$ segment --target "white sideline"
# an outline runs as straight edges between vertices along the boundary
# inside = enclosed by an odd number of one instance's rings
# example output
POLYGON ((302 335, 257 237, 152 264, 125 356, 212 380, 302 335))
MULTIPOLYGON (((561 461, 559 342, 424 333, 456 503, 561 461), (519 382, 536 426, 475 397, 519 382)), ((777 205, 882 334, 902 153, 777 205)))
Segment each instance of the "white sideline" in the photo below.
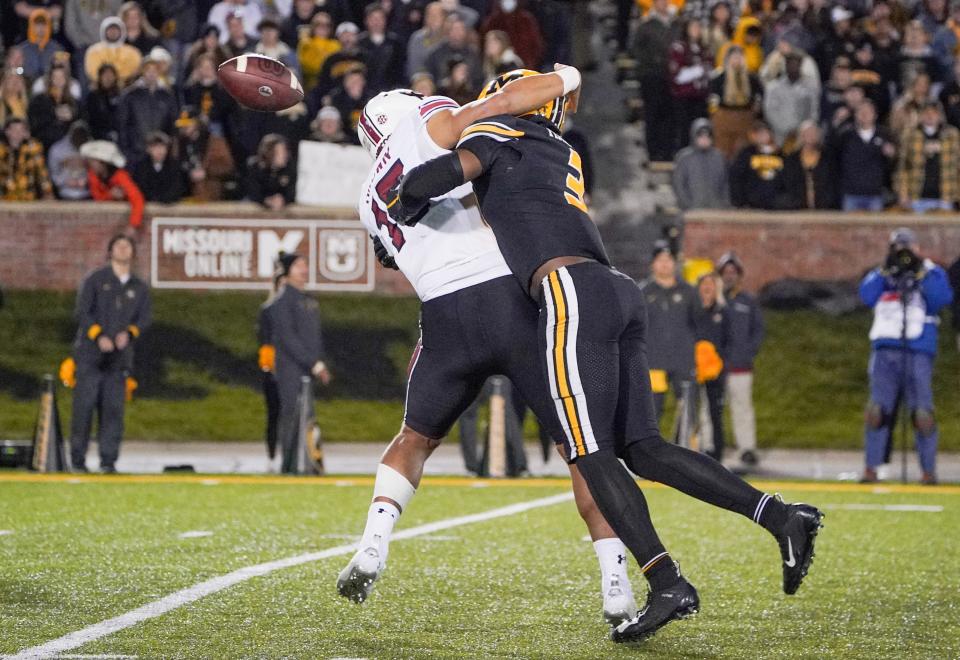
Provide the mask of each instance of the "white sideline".
MULTIPOLYGON (((37 646, 28 648, 6 658, 13 660, 23 660, 53 657, 61 653, 78 648, 86 644, 153 618, 250 579, 268 574, 275 571, 354 552, 356 548, 355 544, 337 546, 316 552, 299 555, 243 568, 178 591, 124 614, 100 622, 37 646)), ((451 528, 518 514, 534 509, 553 505, 573 499, 573 492, 523 502, 479 513, 442 520, 402 530, 393 535, 394 540, 408 539, 451 528)))

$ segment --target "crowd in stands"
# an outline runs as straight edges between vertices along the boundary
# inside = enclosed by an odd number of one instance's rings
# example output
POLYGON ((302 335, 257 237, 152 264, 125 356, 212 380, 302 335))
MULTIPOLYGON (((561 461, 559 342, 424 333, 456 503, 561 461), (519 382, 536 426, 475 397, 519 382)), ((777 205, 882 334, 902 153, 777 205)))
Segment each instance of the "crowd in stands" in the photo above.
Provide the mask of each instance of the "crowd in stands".
POLYGON ((559 0, 273 0, 0 0, 0 126, 0 197, 4 200, 70 199, 127 199, 131 205, 131 225, 139 226, 144 201, 170 203, 189 198, 197 201, 248 198, 275 210, 295 200, 297 146, 302 139, 341 144, 357 143, 356 124, 365 102, 380 91, 407 85, 424 94, 445 94, 462 103, 475 99, 485 79, 514 68, 552 69, 553 63, 571 60, 571 16, 559 0), (304 102, 279 113, 259 113, 239 107, 217 82, 217 67, 227 59, 246 53, 258 53, 278 59, 297 72, 305 89, 304 102))
POLYGON ((726 0, 638 0, 639 10, 628 0, 618 0, 622 25, 617 36, 628 69, 639 85, 650 161, 675 161, 674 185, 680 208, 717 208, 881 210, 890 206, 918 212, 955 209, 960 199, 960 62, 960 2, 947 0, 746 0, 740 4, 726 0))

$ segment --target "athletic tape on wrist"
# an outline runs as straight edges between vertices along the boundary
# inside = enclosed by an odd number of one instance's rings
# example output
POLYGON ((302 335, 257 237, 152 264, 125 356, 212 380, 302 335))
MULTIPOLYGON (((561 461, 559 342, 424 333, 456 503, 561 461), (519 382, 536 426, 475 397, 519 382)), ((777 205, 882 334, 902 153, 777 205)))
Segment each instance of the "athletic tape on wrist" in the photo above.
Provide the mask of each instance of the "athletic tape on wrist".
POLYGON ((560 77, 563 82, 563 95, 565 96, 579 87, 581 83, 581 73, 574 67, 567 67, 554 72, 554 73, 560 77))
POLYGON ((397 502, 401 512, 406 509, 408 503, 415 493, 415 488, 403 475, 391 467, 381 463, 378 467, 375 480, 373 498, 385 497, 397 502))

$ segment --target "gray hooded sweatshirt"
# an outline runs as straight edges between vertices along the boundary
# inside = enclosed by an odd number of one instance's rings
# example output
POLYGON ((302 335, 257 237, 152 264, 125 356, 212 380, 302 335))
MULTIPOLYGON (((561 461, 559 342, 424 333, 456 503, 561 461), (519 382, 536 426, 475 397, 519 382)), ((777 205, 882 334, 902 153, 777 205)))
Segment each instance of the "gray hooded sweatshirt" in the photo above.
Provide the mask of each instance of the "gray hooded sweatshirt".
POLYGON ((730 208, 728 174, 728 166, 722 153, 714 147, 704 150, 695 146, 695 138, 698 132, 705 129, 712 131, 710 121, 704 117, 694 121, 690 130, 691 144, 676 155, 673 177, 673 186, 678 205, 681 210, 730 208))

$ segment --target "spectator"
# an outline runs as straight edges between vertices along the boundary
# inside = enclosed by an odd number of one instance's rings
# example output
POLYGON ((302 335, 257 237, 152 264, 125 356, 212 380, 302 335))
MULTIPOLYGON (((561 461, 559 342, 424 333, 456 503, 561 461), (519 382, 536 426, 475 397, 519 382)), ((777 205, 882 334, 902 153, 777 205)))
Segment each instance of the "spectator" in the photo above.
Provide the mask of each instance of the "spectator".
POLYGON ((310 22, 308 28, 301 37, 297 47, 297 55, 300 67, 302 71, 304 89, 308 92, 316 86, 320 75, 327 58, 341 49, 341 43, 333 37, 331 16, 325 12, 316 12, 310 22))
POLYGON ((212 7, 207 17, 207 22, 214 25, 219 29, 222 42, 227 43, 229 33, 228 24, 231 17, 239 17, 241 21, 241 27, 237 28, 238 34, 250 35, 255 33, 258 25, 263 18, 263 14, 259 5, 255 0, 221 0, 212 7))
POLYGON ((329 56, 324 63, 316 86, 308 97, 308 107, 313 113, 324 104, 324 100, 335 88, 339 86, 345 73, 356 69, 366 70, 366 63, 359 49, 359 28, 350 21, 339 25, 336 30, 336 36, 341 48, 329 56))
POLYGON ((210 131, 197 113, 196 109, 187 107, 181 113, 175 124, 177 132, 174 140, 173 153, 187 187, 186 194, 198 201, 213 201, 223 199, 227 183, 234 174, 234 163, 229 150, 212 148, 210 131))
POLYGON ((730 207, 730 186, 728 178, 727 163, 723 154, 714 146, 712 126, 709 119, 702 118, 694 121, 690 130, 690 145, 679 152, 676 156, 672 182, 678 205, 681 210, 700 209, 721 209, 730 207))
POLYGON ((143 194, 146 201, 167 204, 173 204, 181 200, 186 192, 181 169, 171 156, 171 138, 164 133, 156 131, 146 137, 146 155, 132 166, 131 175, 143 194))
POLYGON ((854 59, 851 63, 851 75, 853 84, 863 88, 865 95, 875 103, 881 116, 885 116, 889 111, 891 102, 890 93, 894 77, 889 75, 884 66, 877 58, 874 46, 869 38, 862 38, 858 44, 854 59))
MULTIPOLYGON (((640 285, 647 305, 648 319, 647 350, 655 406, 658 419, 662 416, 666 393, 671 385, 679 403, 685 393, 694 394, 694 348, 696 328, 695 315, 699 306, 694 289, 683 281, 677 278, 675 258, 667 241, 657 241, 653 250, 651 266, 651 276, 640 285)), ((693 401, 687 411, 692 410, 693 401)))
POLYGON ((855 123, 836 134, 833 148, 838 164, 839 189, 843 211, 882 211, 884 206, 884 188, 889 177, 892 161, 896 154, 896 149, 888 134, 877 126, 877 116, 874 104, 868 100, 864 100, 855 112, 855 123))
POLYGON ((735 46, 740 48, 748 72, 757 75, 764 61, 764 54, 760 43, 762 36, 761 22, 753 16, 743 16, 737 23, 736 29, 733 38, 717 52, 716 61, 725 62, 727 51, 735 46))
POLYGON ((230 58, 230 54, 220 42, 220 31, 215 25, 207 24, 201 28, 200 35, 187 52, 185 59, 184 76, 188 78, 196 65, 197 60, 204 55, 208 55, 212 58, 215 68, 230 58))
POLYGON ((30 137, 29 129, 25 119, 17 116, 8 116, 4 123, 4 141, 0 143, 0 186, 2 186, 2 199, 8 201, 30 201, 53 198, 53 189, 46 166, 41 144, 30 137))
POLYGON ((907 135, 901 147, 897 177, 900 207, 919 213, 935 210, 948 211, 953 209, 960 195, 960 131, 944 122, 941 108, 938 102, 930 100, 924 105, 920 115, 920 125, 907 135))
POLYGON ((29 99, 24 78, 14 70, 6 69, 0 75, 0 121, 5 125, 7 120, 14 117, 26 120, 29 104, 29 99))
POLYGON ((236 107, 236 103, 230 95, 222 88, 217 77, 217 72, 214 57, 206 53, 197 58, 194 69, 183 90, 183 105, 192 107, 197 109, 200 120, 206 123, 215 134, 222 136, 231 113, 236 107))
POLYGON ((131 87, 124 91, 119 104, 116 122, 120 140, 120 147, 129 158, 135 160, 143 156, 146 136, 153 131, 161 131, 168 134, 172 133, 178 113, 176 100, 172 93, 159 77, 159 65, 155 60, 147 59, 143 64, 142 75, 131 87))
POLYGON ((960 57, 953 61, 954 74, 952 80, 943 87, 939 95, 939 99, 944 109, 946 121, 952 126, 956 128, 960 128, 960 57))
POLYGON ((243 54, 252 52, 255 46, 255 39, 251 36, 252 32, 247 31, 245 22, 242 14, 234 13, 228 15, 226 19, 226 38, 222 44, 229 58, 237 57, 243 54))
POLYGON ((427 60, 431 53, 443 42, 445 34, 444 27, 446 13, 441 2, 435 1, 426 5, 424 12, 424 26, 412 34, 407 44, 406 61, 406 78, 411 78, 416 74, 425 70, 427 60))
POLYGON ((104 64, 112 64, 119 78, 121 87, 125 85, 135 77, 139 70, 142 58, 140 53, 136 48, 125 43, 125 26, 119 17, 111 16, 104 19, 101 25, 100 33, 101 37, 100 41, 90 46, 84 57, 84 69, 88 80, 95 79, 100 68, 104 64))
POLYGON ((94 87, 88 94, 84 104, 84 114, 90 126, 91 134, 94 139, 118 142, 119 136, 115 122, 115 117, 119 107, 120 97, 119 82, 115 66, 106 62, 99 67, 94 87))
MULTIPOLYGON (((67 79, 67 90, 72 99, 79 103, 83 97, 83 90, 79 82, 71 76, 71 59, 69 54, 65 51, 59 51, 54 56, 49 68, 60 67, 64 68, 67 79)), ((45 93, 47 87, 47 78, 45 75, 36 79, 30 87, 30 97, 45 93)))
POLYGON ((697 379, 702 389, 699 414, 702 445, 715 460, 722 462, 725 444, 723 416, 724 406, 725 375, 723 371, 729 325, 729 317, 718 274, 711 272, 700 277, 697 283, 699 302, 695 312, 696 338, 695 350, 697 379))
POLYGON ((459 14, 452 13, 447 16, 445 27, 445 41, 429 55, 426 62, 426 69, 433 77, 438 82, 448 75, 451 61, 461 61, 465 63, 471 72, 470 85, 476 89, 480 88, 483 83, 481 61, 477 51, 470 38, 466 23, 460 18, 459 14))
POLYGON ((542 65, 545 46, 540 27, 535 16, 519 4, 519 0, 495 0, 493 12, 484 21, 480 31, 482 36, 492 30, 501 30, 507 34, 517 53, 528 69, 539 70, 542 65))
POLYGON ((921 259, 915 232, 901 227, 892 233, 885 265, 872 269, 860 283, 860 299, 874 310, 874 320, 870 330, 871 354, 869 362, 870 398, 866 412, 864 482, 877 482, 877 469, 884 461, 899 400, 904 399, 914 427, 915 443, 923 473, 922 484, 936 484, 936 454, 938 435, 933 406, 932 381, 934 362, 937 353, 939 312, 950 303, 954 295, 944 270, 928 259, 921 259))
POLYGON ((918 4, 916 15, 917 20, 921 25, 928 37, 932 37, 946 23, 949 16, 948 6, 946 0, 924 0, 918 4))
POLYGON ((371 96, 367 89, 366 77, 362 70, 354 70, 344 74, 342 86, 331 96, 330 105, 337 109, 340 114, 342 123, 353 143, 360 144, 356 131, 360 115, 364 106, 371 96))
POLYGON ((339 111, 335 108, 331 106, 324 106, 318 113, 315 119, 310 125, 311 131, 310 139, 314 141, 321 142, 339 144, 347 144, 352 142, 344 133, 342 119, 339 111))
POLYGON ((371 95, 400 86, 403 82, 404 58, 403 45, 394 34, 387 32, 387 11, 382 4, 375 2, 367 6, 365 13, 365 23, 366 31, 359 36, 358 45, 362 57, 367 64, 367 80, 371 95))
POLYGON ((852 58, 856 49, 856 38, 852 21, 854 14, 847 8, 839 4, 834 4, 829 10, 829 23, 817 49, 817 59, 820 69, 821 80, 827 77, 833 62, 840 57, 852 58))
MULTIPOLYGON (((480 15, 478 10, 468 6, 463 5, 459 0, 440 0, 448 16, 455 15, 463 22, 467 30, 472 31, 478 27, 479 23, 480 15)), ((484 8, 489 11, 489 4, 484 8)))
POLYGON ((124 406, 126 398, 126 381, 133 367, 133 346, 151 323, 151 309, 149 289, 132 271, 135 247, 129 236, 117 235, 108 244, 109 265, 87 274, 78 292, 75 316, 79 324, 73 346, 73 355, 77 365, 70 438, 72 468, 76 472, 88 472, 85 462, 94 412, 98 415, 98 444, 101 472, 115 473, 123 431, 124 406))
POLYGON ((734 18, 730 3, 726 0, 720 0, 711 5, 704 37, 704 44, 709 53, 718 54, 717 62, 721 61, 719 55, 721 51, 732 38, 734 31, 734 18))
POLYGON ((53 31, 50 13, 47 9, 38 8, 33 10, 30 14, 28 25, 27 40, 17 45, 23 57, 23 73, 29 80, 35 80, 43 75, 50 67, 56 54, 64 51, 63 47, 52 35, 53 31))
MULTIPOLYGON (((314 0, 294 0, 291 13, 283 22, 281 29, 281 37, 285 43, 292 48, 297 48, 304 32, 309 32, 311 22, 314 16, 320 9, 314 0)), ((326 10, 329 18, 330 13, 326 10)), ((335 22, 331 18, 331 23, 335 22)))
POLYGON ((774 141, 773 135, 768 126, 762 121, 756 121, 750 133, 750 144, 741 151, 732 164, 730 171, 731 200, 732 206, 772 210, 788 206, 789 194, 783 171, 784 163, 782 155, 774 141))
POLYGON ((850 61, 845 56, 836 60, 832 66, 829 80, 823 87, 821 98, 821 106, 820 115, 826 121, 841 123, 851 116, 848 108, 837 117, 837 111, 846 107, 845 93, 853 84, 853 78, 850 61))
POLYGON ((151 50, 146 58, 157 62, 158 66, 158 77, 167 87, 174 88, 177 82, 174 68, 172 54, 161 46, 156 46, 151 50))
POLYGON ((432 76, 426 72, 421 72, 416 74, 411 78, 410 85, 411 90, 426 97, 435 95, 437 90, 432 76))
POLYGON ((944 25, 938 27, 934 35, 931 48, 934 56, 937 60, 938 66, 941 73, 941 79, 955 82, 957 81, 955 65, 956 59, 956 54, 960 48, 960 1, 953 0, 950 4, 950 13, 949 18, 944 25))
POLYGON ((567 63, 573 61, 573 15, 567 3, 560 0, 528 0, 526 7, 534 15, 544 39, 544 51, 540 70, 544 71, 550 69, 554 63, 567 63))
POLYGON ((80 154, 86 159, 89 191, 93 201, 129 201, 130 211, 128 222, 131 228, 139 229, 142 223, 144 204, 144 199, 141 192, 125 169, 126 159, 114 143, 105 141, 94 140, 81 145, 80 154))
POLYGON ((774 133, 777 144, 783 146, 789 138, 793 137, 798 127, 805 121, 818 121, 820 108, 819 89, 801 77, 802 57, 798 54, 792 51, 786 58, 785 75, 770 83, 765 90, 764 99, 764 116, 774 133))
POLYGON ((829 129, 830 134, 834 135, 853 126, 855 122, 854 118, 857 110, 867 97, 863 88, 858 85, 851 85, 844 90, 842 99, 844 104, 834 110, 830 120, 829 129))
MULTIPOLYGON (((103 41, 103 22, 108 18, 114 18, 119 21, 116 15, 123 0, 100 0, 94 3, 87 0, 64 0, 64 20, 62 29, 65 36, 76 52, 81 52, 99 41, 103 41)), ((88 80, 93 78, 90 69, 86 68, 88 80)), ((94 74, 98 67, 93 67, 94 74)))
POLYGON ((680 23, 680 38, 670 46, 668 69, 670 78, 670 93, 673 100, 673 111, 675 131, 675 144, 682 148, 687 147, 690 142, 690 131, 694 120, 707 116, 707 98, 709 91, 709 73, 713 68, 712 59, 703 42, 701 22, 687 19, 680 23))
MULTIPOLYGON (((317 301, 306 295, 304 289, 309 279, 309 269, 306 259, 296 254, 280 253, 277 275, 284 278, 286 283, 270 308, 271 333, 275 348, 275 370, 279 403, 278 422, 278 436, 282 458, 281 472, 294 473, 298 471, 298 442, 301 414, 300 396, 303 376, 315 378, 325 385, 330 382, 330 373, 324 361, 324 352, 317 301)), ((312 387, 308 406, 313 410, 312 387)))
POLYGON ((663 128, 672 125, 672 111, 670 95, 668 65, 672 26, 672 16, 669 10, 668 0, 655 0, 646 17, 635 32, 632 54, 636 61, 644 112, 646 146, 650 162, 672 160, 674 150, 671 132, 663 128))
POLYGON ((449 74, 439 82, 439 93, 452 99, 461 105, 474 101, 478 94, 478 90, 471 86, 471 73, 467 62, 456 60, 451 60, 449 74))
MULTIPOLYGON (((177 46, 175 50, 179 62, 183 45, 191 43, 196 37, 202 16, 197 9, 197 3, 193 0, 148 0, 145 4, 147 15, 152 25, 157 26, 164 40, 177 46)), ((210 0, 204 0, 203 6, 206 7, 210 0)))
POLYGON ((512 48, 509 36, 501 30, 491 30, 484 35, 484 43, 483 76, 485 80, 491 80, 501 74, 515 69, 524 68, 524 63, 516 54, 512 48))
POLYGON ((83 156, 80 153, 80 147, 91 139, 89 128, 85 122, 77 120, 72 124, 66 136, 51 146, 48 159, 50 175, 58 197, 67 200, 77 200, 90 199, 86 168, 83 156))
POLYGON ((69 94, 69 72, 65 65, 58 65, 51 68, 47 75, 46 91, 32 99, 28 107, 31 133, 41 142, 46 152, 52 144, 65 136, 70 125, 78 117, 79 111, 78 102, 69 94))
POLYGON ((708 101, 711 111, 717 147, 729 161, 746 145, 750 129, 761 106, 762 88, 757 77, 748 71, 742 49, 738 46, 733 46, 727 49, 722 71, 711 80, 708 101))
POLYGON ((759 306, 754 298, 742 290, 744 266, 735 253, 728 252, 717 262, 717 270, 723 281, 725 298, 727 303, 728 323, 724 357, 726 376, 726 395, 730 405, 734 435, 741 462, 748 467, 755 466, 759 461, 756 451, 756 425, 752 394, 753 384, 753 366, 765 335, 764 323, 759 306))
POLYGON ((123 23, 125 30, 125 42, 134 47, 145 57, 156 47, 161 45, 160 34, 149 22, 144 15, 141 5, 137 2, 131 0, 123 4, 120 8, 118 14, 123 23))
POLYGON ((253 52, 281 61, 299 75, 299 65, 296 54, 287 44, 280 40, 280 26, 278 22, 270 18, 261 20, 257 27, 260 39, 253 48, 253 52))
POLYGON ((925 73, 919 73, 912 80, 908 90, 895 102, 889 118, 889 126, 892 134, 898 141, 902 141, 919 123, 919 115, 924 104, 930 99, 931 85, 930 77, 925 73))
MULTIPOLYGON (((800 59, 800 78, 808 86, 815 89, 819 97, 822 88, 820 73, 817 65, 813 58, 803 50, 795 46, 786 38, 781 38, 777 44, 777 48, 766 57, 759 73, 759 77, 766 90, 774 82, 786 75, 788 57, 796 57, 800 59)), ((849 64, 849 58, 843 58, 849 64)))
POLYGON ((914 79, 920 74, 926 74, 931 80, 938 80, 940 72, 932 49, 929 44, 929 39, 920 22, 915 20, 908 23, 904 30, 904 36, 899 55, 899 68, 900 74, 899 81, 901 89, 905 88, 908 82, 914 79))
POLYGON ((32 12, 39 8, 49 12, 50 21, 59 26, 62 16, 63 0, 13 0, 15 1, 4 3, 8 6, 0 10, 0 20, 6 14, 9 18, 5 19, 3 28, 0 32, 0 45, 20 42, 28 38, 32 12))
POLYGON ((787 192, 792 198, 786 207, 797 209, 832 209, 839 208, 834 161, 824 148, 821 128, 814 122, 809 120, 802 123, 798 130, 798 149, 785 158, 784 168, 785 186, 787 192))
POLYGON ((272 210, 279 210, 294 202, 296 189, 296 167, 290 156, 289 148, 285 139, 278 134, 268 134, 261 140, 257 153, 248 165, 247 184, 245 188, 248 199, 261 204, 272 210))

